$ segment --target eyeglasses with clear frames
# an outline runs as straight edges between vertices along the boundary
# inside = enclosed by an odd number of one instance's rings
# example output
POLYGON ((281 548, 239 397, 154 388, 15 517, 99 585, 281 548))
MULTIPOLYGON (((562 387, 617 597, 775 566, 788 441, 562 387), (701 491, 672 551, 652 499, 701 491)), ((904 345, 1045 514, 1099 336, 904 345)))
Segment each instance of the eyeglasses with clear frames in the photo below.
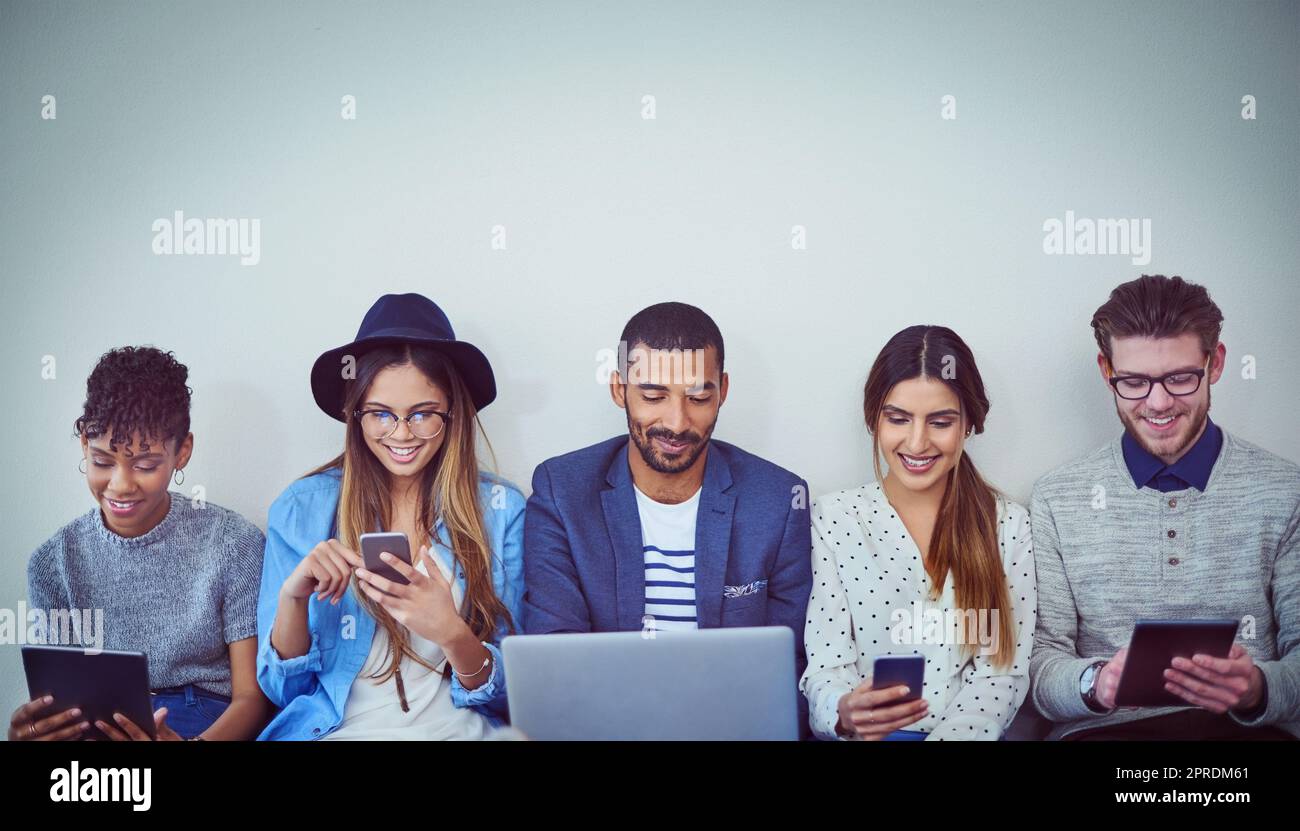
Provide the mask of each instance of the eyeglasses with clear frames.
POLYGON ((420 410, 403 417, 389 411, 380 409, 368 409, 353 411, 353 417, 359 420, 366 435, 374 440, 383 440, 394 434, 401 423, 405 422, 413 435, 419 439, 426 440, 436 438, 443 430, 452 417, 450 412, 442 412, 434 410, 420 410))

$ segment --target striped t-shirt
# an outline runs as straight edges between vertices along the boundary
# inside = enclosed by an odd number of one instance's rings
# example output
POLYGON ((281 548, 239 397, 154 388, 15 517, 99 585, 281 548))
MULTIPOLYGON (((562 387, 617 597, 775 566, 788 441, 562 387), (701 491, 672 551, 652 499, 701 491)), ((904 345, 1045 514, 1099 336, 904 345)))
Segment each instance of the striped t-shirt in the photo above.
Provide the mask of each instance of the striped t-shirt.
POLYGON ((654 501, 634 486, 642 530, 645 582, 644 627, 659 630, 697 629, 695 583, 695 533, 700 490, 687 500, 677 504, 665 504, 654 501))

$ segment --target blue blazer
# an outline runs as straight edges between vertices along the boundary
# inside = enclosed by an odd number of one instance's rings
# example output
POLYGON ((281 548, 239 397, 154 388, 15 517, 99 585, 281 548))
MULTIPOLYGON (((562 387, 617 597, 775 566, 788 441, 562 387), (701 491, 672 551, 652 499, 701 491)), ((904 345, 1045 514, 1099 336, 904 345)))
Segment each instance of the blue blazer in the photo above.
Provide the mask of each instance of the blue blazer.
MULTIPOLYGON (((630 438, 626 434, 546 461, 537 467, 525 513, 523 626, 526 633, 641 631, 645 602, 645 570, 640 520, 627 455, 630 438)), ((697 518, 695 579, 697 620, 701 628, 786 625, 794 633, 796 671, 789 683, 796 685, 807 664, 803 641, 807 605, 812 587, 809 497, 806 482, 791 472, 729 444, 710 439, 697 518), (756 592, 733 596, 724 589, 759 584, 756 592)), ((799 694, 800 730, 807 735, 806 700, 799 694)))

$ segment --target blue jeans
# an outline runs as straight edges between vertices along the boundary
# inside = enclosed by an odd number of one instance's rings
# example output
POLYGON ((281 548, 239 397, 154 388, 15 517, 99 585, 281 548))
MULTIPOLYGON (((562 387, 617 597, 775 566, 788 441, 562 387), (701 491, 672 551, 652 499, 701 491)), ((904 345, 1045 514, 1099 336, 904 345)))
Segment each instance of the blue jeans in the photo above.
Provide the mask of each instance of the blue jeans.
POLYGON ((230 699, 191 685, 155 690, 152 694, 152 707, 155 712, 165 706, 168 710, 165 723, 184 739, 190 739, 206 730, 223 714, 230 704, 230 699))
POLYGON ((928 737, 929 733, 918 731, 896 730, 886 736, 882 741, 923 741, 928 737))

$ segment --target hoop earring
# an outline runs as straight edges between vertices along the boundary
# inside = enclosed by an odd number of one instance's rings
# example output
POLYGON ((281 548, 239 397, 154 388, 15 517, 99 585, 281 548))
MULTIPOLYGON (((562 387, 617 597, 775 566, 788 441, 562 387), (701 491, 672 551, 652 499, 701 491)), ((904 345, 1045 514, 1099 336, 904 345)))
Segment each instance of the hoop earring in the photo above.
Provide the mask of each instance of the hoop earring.
POLYGON ((86 461, 84 456, 83 459, 79 462, 78 467, 78 471, 83 475, 87 474, 86 461))
POLYGON ((182 469, 177 468, 174 472, 173 477, 173 482, 178 486, 182 485, 184 481, 184 473, 182 469), (177 480, 177 475, 179 475, 181 479, 177 480))

